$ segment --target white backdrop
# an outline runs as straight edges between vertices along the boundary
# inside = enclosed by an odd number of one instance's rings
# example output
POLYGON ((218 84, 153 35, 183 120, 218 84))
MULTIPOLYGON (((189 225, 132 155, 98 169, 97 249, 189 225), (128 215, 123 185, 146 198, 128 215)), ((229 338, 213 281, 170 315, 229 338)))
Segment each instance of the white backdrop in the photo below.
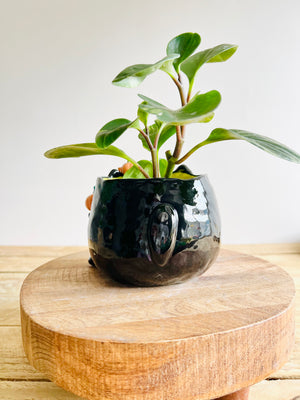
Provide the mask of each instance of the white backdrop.
MULTIPOLYGON (((154 62, 164 56, 166 43, 174 36, 185 31, 199 32, 202 38, 202 49, 222 43, 235 43, 239 45, 237 53, 226 63, 203 66, 195 87, 203 91, 218 89, 222 95, 222 102, 212 123, 189 127, 185 150, 206 137, 214 127, 239 128, 269 136, 290 146, 300 152, 299 116, 300 56, 299 0, 201 0, 173 1, 153 0, 147 3, 136 0, 6 0, 1 3, 0 30, 1 56, 0 69, 1 183, 0 244, 86 245, 87 211, 84 206, 85 197, 91 193, 97 176, 105 175, 123 161, 116 158, 87 157, 78 159, 50 160, 43 157, 44 150, 63 144, 93 141, 96 133, 103 124, 114 118, 134 118, 138 101, 137 93, 142 93, 174 108, 178 107, 177 90, 164 73, 159 72, 147 79, 137 90, 114 87, 110 82, 117 73, 129 64, 154 62)), ((193 156, 188 163, 194 173, 207 173, 215 189, 222 217, 223 243, 295 242, 300 240, 300 166, 273 157, 246 143, 237 141, 220 143, 205 147, 193 156)), ((143 151, 134 131, 128 131, 116 144, 139 160, 148 155, 143 151)))

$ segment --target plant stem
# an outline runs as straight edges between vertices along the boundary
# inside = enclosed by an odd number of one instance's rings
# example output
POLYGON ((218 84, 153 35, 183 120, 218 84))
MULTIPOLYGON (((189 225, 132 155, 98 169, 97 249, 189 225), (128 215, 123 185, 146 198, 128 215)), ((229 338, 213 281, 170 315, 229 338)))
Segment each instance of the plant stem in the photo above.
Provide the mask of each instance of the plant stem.
POLYGON ((173 153, 173 157, 176 159, 178 159, 180 155, 182 149, 183 143, 182 135, 181 132, 181 128, 183 127, 177 126, 176 127, 176 145, 173 153))
POLYGON ((160 174, 159 170, 158 153, 157 149, 156 148, 152 148, 151 151, 152 162, 153 168, 153 178, 159 178, 160 174))
POLYGON ((181 158, 176 160, 175 163, 176 164, 181 164, 183 162, 197 150, 201 147, 205 145, 210 143, 210 141, 206 140, 204 140, 204 141, 200 143, 195 146, 190 150, 181 158))
POLYGON ((146 178, 150 178, 149 174, 133 159, 127 155, 126 160, 132 163, 135 167, 139 169, 139 170, 145 177, 146 178))
POLYGON ((179 126, 174 127, 176 128, 176 138, 177 142, 181 140, 181 127, 179 126))
MULTIPOLYGON (((179 158, 182 148, 184 142, 185 128, 184 126, 176 126, 176 143, 174 151, 172 157, 168 159, 168 164, 166 172, 165 177, 168 178, 170 177, 172 173, 177 159, 179 158)), ((184 92, 183 87, 181 81, 181 77, 179 73, 178 74, 178 81, 176 78, 172 77, 172 78, 178 89, 180 96, 182 106, 186 106, 186 101, 184 92)))
POLYGON ((151 141, 148 135, 149 134, 146 134, 143 130, 139 129, 139 131, 142 135, 146 141, 149 148, 151 151, 153 148, 153 146, 151 141))
POLYGON ((189 83, 189 87, 186 101, 188 103, 190 100, 191 95, 193 86, 194 85, 194 81, 192 81, 189 83))
POLYGON ((172 157, 171 159, 168 160, 168 162, 167 169, 165 174, 165 178, 170 178, 171 175, 173 171, 175 164, 175 162, 172 157))
POLYGON ((175 78, 173 76, 172 79, 176 85, 178 89, 180 95, 182 107, 183 106, 187 103, 186 102, 185 96, 182 84, 175 78))
POLYGON ((145 177, 145 178, 150 179, 150 177, 148 173, 137 163, 135 165, 145 177))
POLYGON ((187 98, 187 102, 189 102, 191 95, 191 87, 189 91, 188 90, 187 98))
MULTIPOLYGON (((158 134, 156 138, 155 139, 155 144, 153 145, 149 137, 148 132, 148 127, 145 127, 146 133, 142 130, 139 130, 139 131, 142 135, 146 141, 151 152, 152 161, 153 171, 153 176, 154 178, 158 178, 160 176, 159 171, 158 153, 157 150, 157 144, 159 136, 158 134)), ((148 174, 147 173, 149 179, 150 178, 148 174)))
POLYGON ((185 134, 185 130, 186 126, 184 125, 182 126, 181 127, 181 138, 183 142, 184 140, 185 134))
POLYGON ((160 135, 166 124, 164 123, 162 123, 155 137, 154 142, 154 143, 153 147, 157 150, 158 148, 158 144, 160 136, 160 135))
POLYGON ((168 178, 170 177, 172 173, 175 166, 176 162, 180 155, 184 141, 182 137, 181 128, 183 127, 177 126, 176 127, 176 136, 177 138, 175 148, 172 156, 168 158, 168 163, 166 172, 165 177, 168 178))

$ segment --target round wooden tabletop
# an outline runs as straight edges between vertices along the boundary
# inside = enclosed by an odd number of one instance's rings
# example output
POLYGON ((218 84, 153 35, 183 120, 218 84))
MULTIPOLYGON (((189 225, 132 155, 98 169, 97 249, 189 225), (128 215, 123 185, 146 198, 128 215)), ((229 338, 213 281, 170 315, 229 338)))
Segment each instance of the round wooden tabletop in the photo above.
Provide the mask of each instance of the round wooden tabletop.
POLYGON ((294 341, 294 284, 288 274, 280 268, 265 261, 248 255, 222 250, 217 260, 205 274, 178 285, 145 288, 126 286, 111 280, 106 274, 88 266, 88 252, 81 252, 56 259, 36 269, 25 279, 21 292, 21 316, 24 348, 30 363, 59 385, 84 398, 96 400, 205 400, 222 396, 258 382, 279 368, 287 361, 294 341))

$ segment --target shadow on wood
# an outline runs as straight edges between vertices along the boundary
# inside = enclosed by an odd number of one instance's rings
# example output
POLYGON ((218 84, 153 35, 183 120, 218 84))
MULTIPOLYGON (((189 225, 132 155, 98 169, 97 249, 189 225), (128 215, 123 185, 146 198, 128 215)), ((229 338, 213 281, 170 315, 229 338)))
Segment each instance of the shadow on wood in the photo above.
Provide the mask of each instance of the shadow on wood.
POLYGON ((249 390, 249 388, 245 388, 233 393, 214 400, 248 400, 249 390))

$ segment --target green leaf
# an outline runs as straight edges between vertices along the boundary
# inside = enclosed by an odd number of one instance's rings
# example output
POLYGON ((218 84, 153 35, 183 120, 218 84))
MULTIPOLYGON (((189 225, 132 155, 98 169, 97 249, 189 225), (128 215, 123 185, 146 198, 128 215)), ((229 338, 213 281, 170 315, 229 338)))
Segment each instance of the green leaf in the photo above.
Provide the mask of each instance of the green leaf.
MULTIPOLYGON (((94 155, 107 155, 116 156, 131 162, 135 167, 138 163, 132 158, 120 149, 114 146, 110 146, 104 149, 100 149, 95 143, 82 143, 80 144, 75 144, 57 147, 47 151, 44 155, 48 158, 56 159, 63 158, 69 158, 85 156, 94 155)), ((145 176, 138 170, 143 177, 145 176)))
POLYGON ((162 145, 171 137, 176 133, 176 127, 172 125, 166 125, 168 126, 164 127, 160 135, 158 142, 158 151, 162 145))
MULTIPOLYGON (((145 177, 136 166, 132 166, 129 170, 127 170, 123 177, 123 179, 145 179, 145 177)), ((151 162, 148 160, 142 160, 138 161, 138 164, 149 174, 150 178, 153 177, 153 169, 152 162, 151 162)))
POLYGON ((196 74, 200 67, 205 63, 220 62, 226 61, 228 59, 234 54, 237 49, 237 45, 226 44, 222 44, 217 46, 197 53, 191 56, 183 62, 181 66, 181 70, 186 74, 191 84, 193 82, 196 74))
POLYGON ((182 62, 194 52, 199 45, 201 41, 199 34, 193 33, 187 32, 189 33, 184 33, 177 36, 170 41, 167 46, 167 55, 176 54, 181 55, 176 59, 172 62, 177 73, 179 72, 179 67, 182 62))
POLYGON ((44 153, 45 157, 53 159, 68 158, 87 156, 94 155, 110 155, 115 156, 126 159, 126 160, 130 160, 130 157, 121 150, 113 146, 110 146, 104 149, 100 149, 95 143, 83 143, 79 144, 74 144, 57 147, 49 150, 44 153))
POLYGON ((170 177, 170 178, 177 179, 181 179, 185 180, 195 178, 195 175, 193 175, 180 171, 178 172, 173 172, 170 177))
POLYGON ((139 107, 137 113, 137 115, 139 119, 144 125, 146 128, 148 121, 148 115, 150 115, 139 107))
MULTIPOLYGON (((176 129, 175 126, 169 125, 167 125, 167 126, 163 128, 159 138, 157 149, 158 147, 158 151, 162 145, 172 136, 176 133, 176 129)), ((162 122, 158 120, 156 120, 154 124, 148 127, 149 137, 152 144, 154 144, 155 138, 162 124, 162 122)), ((137 135, 142 142, 143 146, 143 147, 150 151, 150 150, 145 139, 142 134, 137 135)))
POLYGON ((169 60, 173 60, 180 56, 177 54, 170 54, 157 62, 153 64, 137 64, 130 66, 126 68, 117 75, 112 82, 115 85, 125 87, 133 88, 138 86, 146 77, 159 69, 165 65, 169 60))
MULTIPOLYGON (((133 166, 124 174, 123 178, 128 179, 142 179, 146 178, 144 176, 139 170, 136 166, 133 166)), ((153 166, 151 161, 147 160, 141 160, 137 162, 149 175, 152 179, 153 175, 153 166)), ((168 162, 164 159, 160 159, 159 162, 160 177, 164 177, 165 174, 167 169, 168 162)))
POLYGON ((246 131, 242 130, 217 128, 212 131, 209 137, 205 140, 205 144, 208 144, 220 141, 229 140, 244 140, 261 149, 273 155, 286 160, 297 163, 300 163, 300 155, 293 150, 282 144, 270 138, 246 131))
POLYGON ((95 139, 97 146, 101 148, 105 148, 109 146, 110 145, 122 135, 127 129, 131 127, 135 127, 135 125, 137 121, 136 120, 132 122, 127 119, 119 118, 120 119, 115 119, 109 122, 102 127, 97 134, 95 139))
POLYGON ((187 105, 177 110, 172 110, 161 104, 143 95, 139 95, 147 104, 140 104, 140 108, 149 113, 155 115, 162 121, 169 125, 182 125, 200 122, 207 122, 211 120, 213 116, 213 110, 215 110, 221 101, 221 96, 219 92, 215 90, 202 94, 196 94, 187 105))
POLYGON ((160 176, 163 177, 165 176, 168 164, 168 161, 165 159, 161 159, 160 158, 159 163, 160 176))
POLYGON ((173 64, 173 59, 168 61, 167 61, 160 67, 160 71, 161 70, 165 72, 170 76, 175 79, 175 72, 173 64))

